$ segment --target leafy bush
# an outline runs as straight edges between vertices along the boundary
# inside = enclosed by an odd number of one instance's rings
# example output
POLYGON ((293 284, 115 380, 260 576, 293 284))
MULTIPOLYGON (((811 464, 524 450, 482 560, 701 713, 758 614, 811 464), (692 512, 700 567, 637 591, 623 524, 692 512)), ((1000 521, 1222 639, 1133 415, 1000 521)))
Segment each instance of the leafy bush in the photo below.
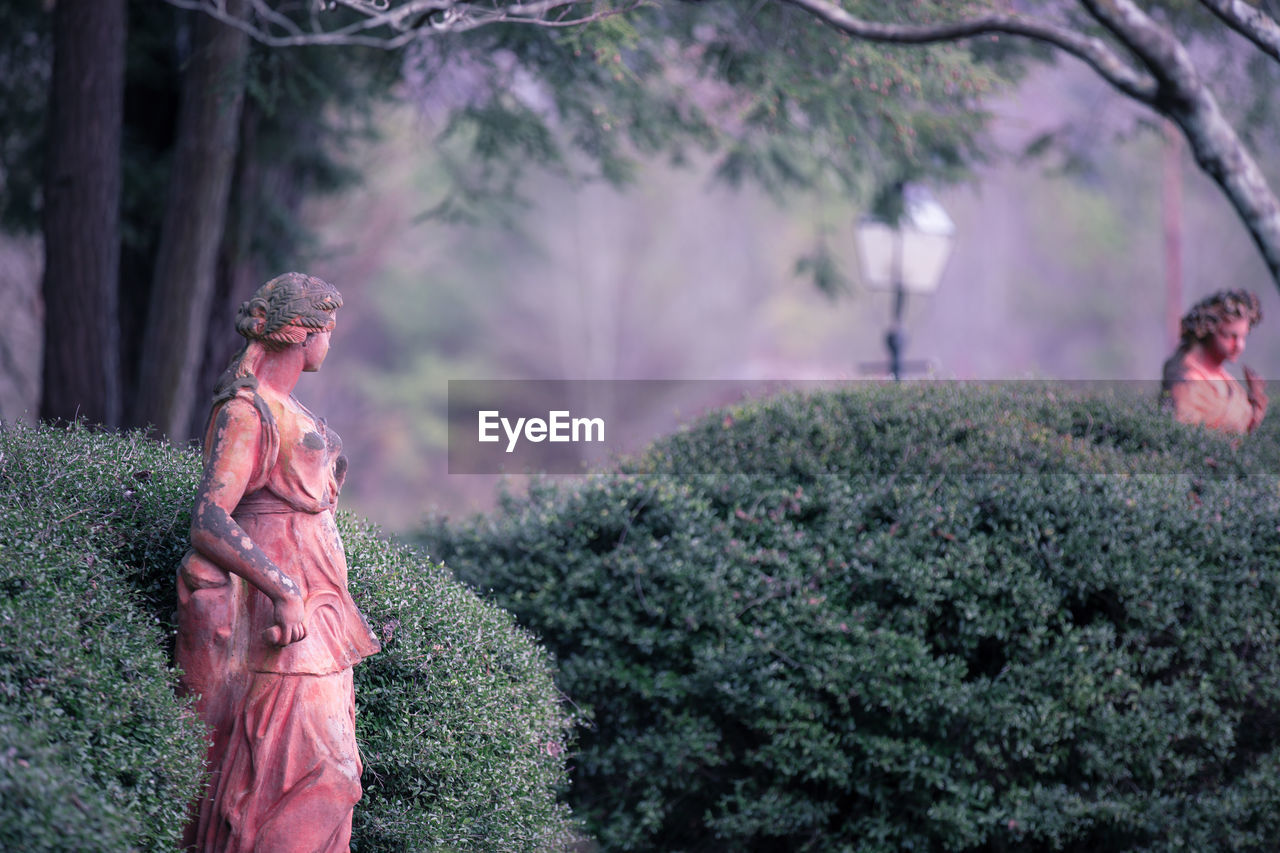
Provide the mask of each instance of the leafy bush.
POLYGON ((388 544, 374 529, 345 516, 340 524, 352 569, 351 589, 382 641, 383 651, 356 666, 357 727, 365 763, 364 798, 357 808, 353 846, 360 851, 551 851, 569 848, 578 838, 565 803, 557 799, 567 784, 566 759, 573 722, 552 679, 547 653, 505 612, 483 602, 438 565, 429 564, 407 547, 388 544))
POLYGON ((555 652, 564 691, 595 716, 575 763, 571 801, 605 849, 669 851, 1079 850, 1270 849, 1280 831, 1280 501, 1274 420, 1238 446, 1223 436, 1175 424, 1151 402, 1122 388, 907 386, 786 397, 729 409, 661 442, 614 473, 572 488, 540 483, 493 515, 459 526, 434 521, 421 537, 467 581, 487 589, 555 652))
POLYGON ((201 728, 192 713, 174 699, 165 628, 157 615, 161 599, 156 579, 171 573, 182 553, 178 544, 188 523, 174 507, 189 508, 195 483, 191 458, 138 438, 9 426, 0 431, 0 703, 0 849, 109 851, 177 849, 186 810, 201 775, 201 728))
MULTIPOLYGON (((178 845, 187 807, 200 782, 204 730, 186 705, 174 698, 175 672, 170 668, 175 568, 186 546, 189 513, 200 471, 198 456, 132 434, 116 436, 87 430, 7 425, 0 429, 0 793, 0 849, 38 851, 173 850, 178 845)), ((557 796, 563 787, 570 724, 542 651, 508 614, 482 602, 442 570, 406 548, 389 544, 368 527, 345 515, 339 519, 351 562, 353 594, 381 635, 384 651, 356 667, 358 733, 365 762, 365 797, 357 807, 354 850, 543 851, 569 845, 576 836, 573 821, 557 796)))

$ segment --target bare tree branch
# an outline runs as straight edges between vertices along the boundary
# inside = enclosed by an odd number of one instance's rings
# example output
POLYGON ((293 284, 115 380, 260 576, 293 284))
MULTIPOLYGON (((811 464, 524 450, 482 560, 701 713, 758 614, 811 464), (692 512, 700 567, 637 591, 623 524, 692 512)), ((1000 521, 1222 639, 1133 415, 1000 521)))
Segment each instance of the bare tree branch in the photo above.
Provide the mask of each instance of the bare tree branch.
POLYGON ((778 0, 798 7, 845 34, 869 41, 896 44, 922 44, 952 41, 989 34, 1005 34, 1025 37, 1054 46, 1082 60, 1108 82, 1127 96, 1144 103, 1151 104, 1158 89, 1156 80, 1149 74, 1132 67, 1103 41, 1061 26, 1015 14, 995 13, 961 21, 924 25, 900 25, 872 23, 855 18, 839 6, 827 0, 778 0))
POLYGON ((1271 17, 1257 7, 1241 0, 1200 0, 1201 4, 1210 10, 1226 24, 1251 41, 1260 49, 1274 59, 1280 60, 1280 25, 1271 17))
POLYGON ((1204 87, 1197 68, 1184 45, 1172 33, 1157 22, 1131 0, 1079 0, 1089 13, 1130 50, 1160 83, 1160 97, 1187 100, 1193 92, 1204 87))
MULTIPOLYGON (((1180 127, 1200 168, 1220 186, 1260 249, 1275 282, 1280 286, 1280 203, 1251 154, 1227 119, 1185 46, 1173 33, 1153 19, 1133 0, 1077 0, 1079 6, 1108 31, 1119 45, 1061 24, 1023 14, 993 12, 958 21, 921 25, 876 23, 856 18, 832 0, 773 0, 795 6, 849 37, 886 44, 915 45, 955 41, 985 35, 1003 34, 1035 40, 1077 57, 1122 94, 1167 116, 1180 127)), ((252 11, 247 22, 227 13, 227 0, 164 0, 176 6, 203 11, 271 46, 354 44, 393 48, 435 33, 464 31, 494 23, 515 22, 538 26, 576 26, 633 9, 651 0, 368 0, 246 0, 252 11), (339 18, 329 16, 338 9, 347 12, 339 18)), ((1199 0, 1205 6, 1272 56, 1280 59, 1280 23, 1241 0, 1199 0)))
MULTIPOLYGON (((794 5, 848 36, 868 41, 896 44, 919 44, 951 41, 991 33, 1016 35, 1052 45, 1085 61, 1099 75, 1128 97, 1147 105, 1174 121, 1180 127, 1200 168, 1219 185, 1259 248, 1275 283, 1280 287, 1280 203, 1258 164, 1224 115, 1186 48, 1174 34, 1151 18, 1132 0, 1077 0, 1082 7, 1115 37, 1142 67, 1138 69, 1121 58, 1106 43, 1068 28, 1014 14, 992 14, 956 22, 927 25, 880 24, 859 20, 828 0, 776 0, 794 5)), ((1218 5, 1238 15, 1241 22, 1260 38, 1269 34, 1266 16, 1245 16, 1243 4, 1230 0, 1200 0, 1208 6, 1218 5)))
POLYGON ((644 4, 647 0, 625 0, 617 5, 603 8, 594 0, 537 0, 522 2, 482 4, 455 0, 310 0, 306 5, 308 27, 281 10, 286 7, 301 12, 304 4, 249 0, 250 14, 244 18, 228 13, 225 0, 163 0, 176 7, 205 13, 246 33, 259 42, 272 47, 292 47, 310 45, 348 45, 395 49, 421 38, 444 33, 461 32, 496 23, 519 23, 547 27, 577 26, 627 12, 644 4), (339 7, 359 14, 355 21, 326 28, 327 20, 339 7))

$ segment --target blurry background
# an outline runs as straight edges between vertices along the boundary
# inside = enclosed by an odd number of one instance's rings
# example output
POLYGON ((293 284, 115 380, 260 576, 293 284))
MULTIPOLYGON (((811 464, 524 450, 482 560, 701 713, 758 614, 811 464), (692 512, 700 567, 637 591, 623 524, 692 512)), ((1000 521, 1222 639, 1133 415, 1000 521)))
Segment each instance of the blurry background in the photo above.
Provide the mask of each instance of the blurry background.
MULTIPOLYGON (((319 274, 341 284, 348 303, 324 379, 305 379, 304 393, 319 400, 344 437, 361 477, 352 477, 348 504, 394 528, 414 522, 428 506, 453 514, 489 505, 496 478, 447 474, 442 455, 447 378, 698 379, 881 379, 865 365, 884 362, 891 295, 857 288, 853 230, 860 211, 839 199, 802 196, 783 206, 748 187, 733 190, 716 183, 707 170, 650 164, 629 192, 542 179, 517 230, 415 222, 434 202, 438 179, 420 153, 413 114, 396 113, 389 137, 366 154, 379 167, 362 189, 308 210, 334 254, 313 266, 319 274), (829 229, 830 247, 854 283, 853 289, 828 298, 794 265, 809 250, 817 224, 829 229)), ((1156 393, 1162 363, 1172 349, 1165 316, 1166 284, 1162 219, 1165 143, 1160 131, 1090 75, 1066 61, 1033 74, 1013 96, 995 101, 993 135, 1006 154, 966 183, 936 193, 957 227, 951 258, 936 295, 907 298, 907 358, 930 361, 934 369, 908 378, 1146 380, 1156 393), (1081 162, 1018 156, 1036 136, 1063 126, 1075 128, 1082 141, 1081 162)), ((1222 287, 1248 287, 1262 298, 1264 316, 1242 360, 1268 376, 1280 376, 1280 301, 1257 252, 1218 191, 1177 148, 1182 195, 1182 308, 1222 287)))
MULTIPOLYGON (((369 106, 371 133, 345 140, 335 159, 360 178, 339 193, 302 200, 299 220, 313 235, 288 261, 339 285, 347 300, 324 372, 302 380, 297 393, 343 435, 352 465, 345 506, 394 530, 408 529, 429 512, 466 513, 492 505, 499 478, 446 473, 445 390, 449 379, 882 379, 891 295, 859 288, 853 229, 865 206, 832 184, 767 194, 752 182, 732 186, 715 176, 722 163, 694 149, 678 159, 641 155, 629 187, 527 166, 519 205, 450 216, 458 185, 449 147, 432 143, 448 125, 448 107, 471 98, 465 73, 439 74, 426 83, 412 81, 369 106), (849 286, 825 293, 796 264, 818 245, 840 269, 849 286)), ((1222 287, 1245 287, 1260 293, 1265 315, 1243 360, 1267 376, 1280 376, 1280 300, 1255 248, 1217 189, 1197 170, 1180 143, 1166 141, 1157 118, 1126 103, 1072 59, 1034 66, 1014 89, 983 101, 991 116, 984 158, 964 181, 934 188, 956 226, 952 254, 937 294, 907 300, 905 357, 929 362, 909 379, 1085 379, 1153 381, 1173 344, 1167 315, 1222 287), (1166 217, 1170 214, 1180 236, 1181 290, 1170 292, 1166 272, 1166 217)), ((0 418, 34 417, 40 385, 41 249, 38 238, 13 232, 0 242, 0 418)), ((616 409, 644 442, 649 424, 696 415, 701 405, 684 400, 657 414, 616 409)))

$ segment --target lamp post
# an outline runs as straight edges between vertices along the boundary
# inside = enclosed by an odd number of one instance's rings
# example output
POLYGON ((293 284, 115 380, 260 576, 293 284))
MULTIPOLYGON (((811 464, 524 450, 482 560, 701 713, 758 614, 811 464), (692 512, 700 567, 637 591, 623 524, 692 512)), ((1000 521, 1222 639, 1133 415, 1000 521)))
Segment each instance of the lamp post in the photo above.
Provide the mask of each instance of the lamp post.
POLYGON ((901 189, 901 212, 895 223, 873 218, 864 219, 857 226, 858 252, 864 285, 872 289, 889 290, 893 292, 893 311, 891 325, 885 336, 890 371, 895 381, 900 381, 904 366, 902 355, 906 342, 902 326, 902 319, 907 293, 930 294, 937 290, 950 253, 955 225, 927 188, 916 184, 904 184, 901 189))

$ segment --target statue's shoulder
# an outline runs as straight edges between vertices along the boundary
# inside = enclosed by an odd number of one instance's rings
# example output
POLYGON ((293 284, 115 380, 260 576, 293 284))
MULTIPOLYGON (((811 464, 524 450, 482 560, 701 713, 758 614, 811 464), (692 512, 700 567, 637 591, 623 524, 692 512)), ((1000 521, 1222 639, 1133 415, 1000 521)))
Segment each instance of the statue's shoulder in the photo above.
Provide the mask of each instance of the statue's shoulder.
POLYGON ((276 429, 276 416, 271 407, 259 392, 257 379, 250 375, 235 380, 220 388, 212 399, 211 415, 215 420, 221 412, 225 411, 229 417, 240 423, 249 423, 256 419, 265 429, 276 429))
POLYGON ((210 437, 215 439, 221 424, 234 432, 259 430, 259 455, 251 480, 249 491, 255 490, 263 485, 278 457, 280 445, 280 433, 275 414, 266 400, 258 391, 258 383, 254 377, 250 376, 238 380, 219 390, 213 400, 210 425, 210 437))
POLYGON ((214 405, 213 414, 215 420, 239 429, 260 428, 264 419, 272 417, 268 407, 258 405, 255 399, 257 395, 250 391, 243 391, 220 400, 214 405))

